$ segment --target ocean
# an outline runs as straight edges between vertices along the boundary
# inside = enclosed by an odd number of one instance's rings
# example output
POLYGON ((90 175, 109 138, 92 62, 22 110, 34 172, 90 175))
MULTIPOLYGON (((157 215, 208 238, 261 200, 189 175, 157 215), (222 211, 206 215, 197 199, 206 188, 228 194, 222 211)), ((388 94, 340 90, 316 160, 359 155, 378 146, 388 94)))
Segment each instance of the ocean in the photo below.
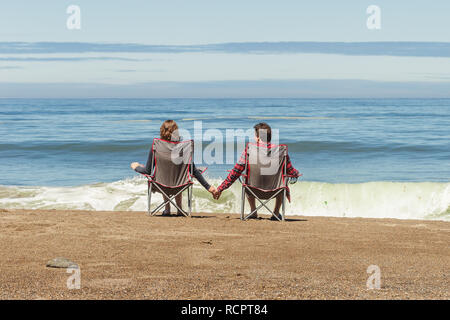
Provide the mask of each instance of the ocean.
MULTIPOLYGON (((291 187, 292 200, 287 207, 287 215, 421 219, 450 220, 450 99, 0 99, 0 208, 118 210, 142 211, 146 209, 146 181, 128 167, 134 160, 145 164, 153 136, 158 138, 161 121, 172 119, 195 140, 203 145, 196 166, 208 168, 205 174, 209 183, 218 186, 240 154, 245 136, 226 140, 227 132, 244 132, 258 122, 265 121, 279 132, 279 142, 288 144, 291 162, 304 176, 291 187)), ((211 195, 196 182, 194 191, 194 212, 239 212, 240 186, 238 181, 217 201, 212 200, 211 195)))

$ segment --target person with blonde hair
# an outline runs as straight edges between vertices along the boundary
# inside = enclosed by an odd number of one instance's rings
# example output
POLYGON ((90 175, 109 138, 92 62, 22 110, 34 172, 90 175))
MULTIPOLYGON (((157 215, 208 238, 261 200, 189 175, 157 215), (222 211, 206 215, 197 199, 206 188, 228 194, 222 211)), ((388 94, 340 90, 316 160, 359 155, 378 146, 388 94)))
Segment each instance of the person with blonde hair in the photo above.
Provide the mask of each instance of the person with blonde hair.
MULTIPOLYGON (((178 126, 174 120, 167 120, 163 122, 160 128, 160 139, 168 141, 177 142, 181 139, 178 134, 178 126)), ((146 164, 145 166, 137 162, 131 163, 131 168, 137 172, 143 174, 151 175, 152 169, 152 163, 153 153, 151 148, 150 150, 146 164)), ((203 187, 211 193, 214 194, 216 191, 215 187, 211 186, 204 178, 201 171, 193 164, 193 175, 200 183, 203 187)), ((178 206, 182 209, 182 194, 180 193, 175 199, 178 206)), ((170 203, 167 203, 163 212, 163 215, 166 216, 170 215, 170 203)), ((183 215, 178 210, 177 215, 183 215)), ((164 195, 164 201, 167 201, 167 199, 164 195)))

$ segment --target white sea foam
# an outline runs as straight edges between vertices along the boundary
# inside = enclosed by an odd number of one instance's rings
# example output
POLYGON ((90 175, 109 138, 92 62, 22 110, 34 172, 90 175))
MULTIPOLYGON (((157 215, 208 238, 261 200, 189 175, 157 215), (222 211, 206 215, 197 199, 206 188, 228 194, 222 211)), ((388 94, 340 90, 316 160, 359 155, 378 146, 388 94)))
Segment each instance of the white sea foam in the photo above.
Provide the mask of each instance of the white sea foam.
MULTIPOLYGON (((336 184, 316 182, 299 182, 291 187, 292 202, 288 203, 286 210, 288 215, 351 217, 386 218, 417 219, 433 219, 450 221, 450 183, 420 182, 409 183, 393 182, 374 182, 355 184, 336 184)), ((71 187, 32 187, 0 186, 0 208, 47 209, 117 210, 136 211, 145 211, 147 203, 146 198, 147 185, 146 180, 139 177, 108 183, 101 183, 71 187)), ((196 182, 194 187, 193 212, 204 212, 221 213, 240 212, 240 185, 237 181, 231 188, 223 193, 219 201, 212 200, 211 195, 196 182)), ((154 194, 153 199, 157 202, 162 200, 160 194, 154 194)), ((210 183, 217 186, 221 181, 214 179, 210 179, 210 183)))

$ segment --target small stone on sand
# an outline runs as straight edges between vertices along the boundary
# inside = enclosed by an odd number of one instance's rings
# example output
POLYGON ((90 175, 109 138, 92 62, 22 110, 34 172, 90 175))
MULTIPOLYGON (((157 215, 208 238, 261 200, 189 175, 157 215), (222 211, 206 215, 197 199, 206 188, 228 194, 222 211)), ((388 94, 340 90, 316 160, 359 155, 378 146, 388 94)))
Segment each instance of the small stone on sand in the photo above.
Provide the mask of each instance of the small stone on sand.
POLYGON ((78 265, 75 263, 71 261, 66 258, 62 257, 58 257, 48 261, 46 265, 47 267, 58 268, 65 268, 74 267, 78 268, 78 265))

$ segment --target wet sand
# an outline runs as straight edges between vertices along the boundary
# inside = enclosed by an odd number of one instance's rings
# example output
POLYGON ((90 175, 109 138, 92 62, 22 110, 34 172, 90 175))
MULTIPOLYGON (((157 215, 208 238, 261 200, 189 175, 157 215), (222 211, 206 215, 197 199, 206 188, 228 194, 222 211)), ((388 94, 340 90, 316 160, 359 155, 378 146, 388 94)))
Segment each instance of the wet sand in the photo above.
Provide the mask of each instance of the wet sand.
POLYGON ((265 219, 242 222, 235 214, 194 214, 194 218, 172 217, 147 217, 143 212, 106 212, 39 210, 0 210, 0 299, 450 299, 450 222, 409 220, 308 217, 290 217, 284 224, 265 219), (65 269, 47 268, 45 262, 56 257, 65 257, 77 263, 81 271, 81 289, 69 290, 66 283, 69 276, 65 269), (369 265, 378 265, 381 271, 381 290, 367 290, 366 283, 369 276, 366 271, 369 265))

